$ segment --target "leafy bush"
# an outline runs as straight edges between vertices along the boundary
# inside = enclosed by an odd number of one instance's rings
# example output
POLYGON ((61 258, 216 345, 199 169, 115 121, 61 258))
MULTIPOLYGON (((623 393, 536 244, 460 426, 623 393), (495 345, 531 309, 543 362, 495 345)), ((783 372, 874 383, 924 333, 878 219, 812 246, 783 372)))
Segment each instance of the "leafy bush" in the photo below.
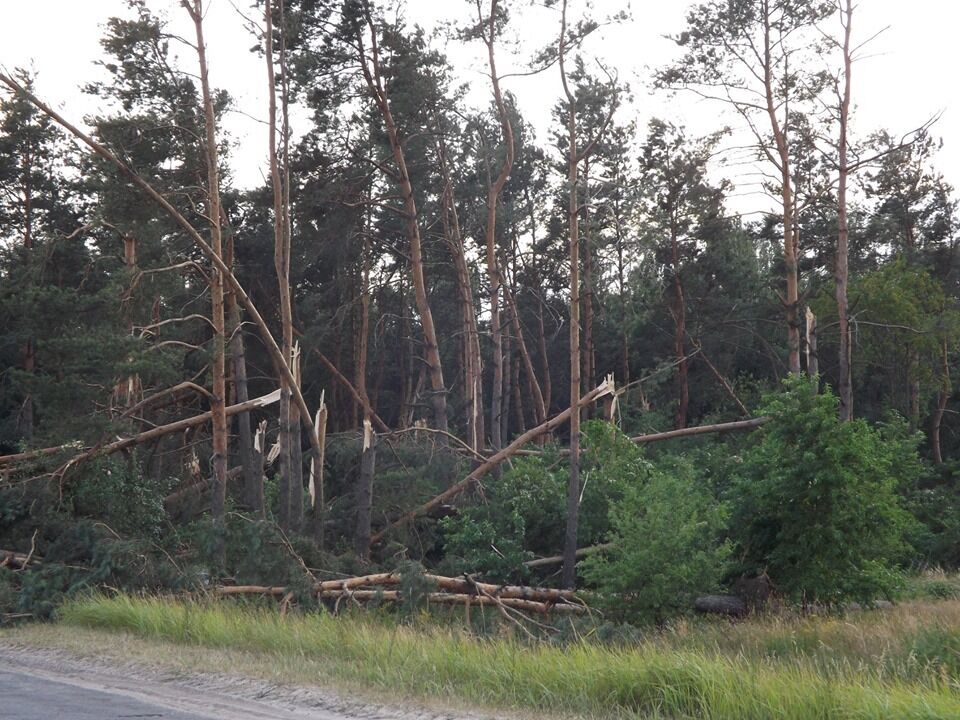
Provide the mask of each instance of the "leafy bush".
POLYGON ((732 524, 745 572, 767 571, 780 591, 792 599, 836 604, 849 599, 868 601, 893 593, 900 579, 894 568, 906 549, 904 539, 912 520, 903 507, 897 488, 912 483, 921 466, 916 458, 917 438, 892 427, 872 427, 862 420, 843 423, 837 419, 838 399, 828 390, 818 395, 809 380, 788 380, 784 391, 767 397, 764 413, 775 419, 756 433, 754 444, 745 453, 730 494, 733 506, 732 524))
POLYGON ((607 616, 618 619, 663 621, 670 614, 691 608, 694 595, 713 589, 722 575, 730 546, 717 540, 725 525, 727 511, 700 482, 693 464, 683 459, 667 456, 656 465, 638 459, 636 466, 642 470, 643 477, 625 488, 623 497, 610 511, 612 530, 609 538, 614 546, 609 553, 588 558, 581 563, 582 574, 606 596, 607 616))

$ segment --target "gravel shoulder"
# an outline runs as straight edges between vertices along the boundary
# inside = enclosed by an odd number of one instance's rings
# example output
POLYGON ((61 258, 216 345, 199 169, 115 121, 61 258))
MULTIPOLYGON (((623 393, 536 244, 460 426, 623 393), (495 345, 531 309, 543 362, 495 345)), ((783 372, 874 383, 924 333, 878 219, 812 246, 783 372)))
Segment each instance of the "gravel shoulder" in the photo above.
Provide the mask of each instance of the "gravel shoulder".
POLYGON ((77 695, 104 698, 104 692, 119 702, 138 703, 166 709, 163 718, 208 718, 216 720, 259 720, 269 718, 286 720, 485 720, 494 716, 478 714, 468 708, 450 709, 415 704, 415 699, 379 697, 361 687, 328 687, 319 683, 322 677, 315 665, 305 659, 298 663, 268 655, 190 647, 139 639, 123 633, 107 633, 48 625, 35 625, 0 631, 0 683, 18 687, 21 694, 31 693, 34 687, 49 688, 50 702, 55 702, 59 686, 66 685, 83 690, 77 695))

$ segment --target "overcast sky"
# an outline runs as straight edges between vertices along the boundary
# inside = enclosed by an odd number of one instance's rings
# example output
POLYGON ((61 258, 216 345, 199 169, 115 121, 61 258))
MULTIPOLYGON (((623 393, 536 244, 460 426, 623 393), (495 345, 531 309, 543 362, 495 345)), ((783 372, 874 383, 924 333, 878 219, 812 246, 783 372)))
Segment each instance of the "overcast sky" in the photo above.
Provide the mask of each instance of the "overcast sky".
MULTIPOLYGON (((944 112, 934 131, 945 143, 936 165, 954 186, 960 186, 960 47, 956 35, 960 20, 960 3, 955 0, 860 0, 855 19, 855 35, 862 40, 887 26, 891 27, 872 44, 873 54, 854 69, 855 133, 860 138, 883 126, 898 134, 916 127, 935 114, 944 112)), ((127 14, 124 0, 0 0, 0 64, 7 69, 32 65, 38 71, 37 92, 74 120, 97 111, 96 105, 79 90, 86 83, 104 76, 97 66, 103 24, 109 16, 127 14)), ((689 127, 692 133, 705 133, 738 120, 723 114, 720 105, 687 97, 673 98, 648 92, 650 70, 677 57, 677 47, 663 36, 681 31, 689 1, 679 0, 593 0, 595 17, 629 7, 633 18, 628 23, 604 28, 587 49, 619 72, 620 78, 630 83, 634 100, 618 119, 636 119, 640 127, 655 115, 689 127)), ((237 104, 225 127, 238 142, 232 166, 236 183, 246 187, 261 182, 266 159, 266 129, 250 117, 263 118, 264 65, 249 49, 253 44, 230 0, 208 0, 207 33, 212 83, 229 91, 237 104)), ((503 85, 517 96, 521 110, 536 126, 542 142, 547 140, 551 108, 562 92, 556 70, 534 78, 510 78, 503 85)), ((500 61, 501 74, 517 69, 532 52, 556 36, 558 15, 552 10, 526 8, 511 28, 518 50, 513 57, 504 47, 500 61)), ((487 102, 489 92, 478 47, 467 48, 438 36, 434 43, 447 49, 461 80, 473 85, 468 100, 478 106, 487 102)), ((441 23, 468 18, 472 4, 459 0, 407 0, 406 17, 432 31, 441 23)), ((168 17, 174 30, 188 36, 191 31, 178 0, 150 0, 150 6, 168 17)), ((764 200, 752 194, 748 176, 738 176, 735 204, 740 213, 765 207, 764 200)), ((185 67, 193 68, 195 61, 187 49, 177 49, 185 67)), ((528 7, 529 0, 501 0, 507 7, 528 7)), ((232 0, 245 11, 251 0, 232 0)), ((571 9, 585 4, 585 0, 571 0, 571 9)))

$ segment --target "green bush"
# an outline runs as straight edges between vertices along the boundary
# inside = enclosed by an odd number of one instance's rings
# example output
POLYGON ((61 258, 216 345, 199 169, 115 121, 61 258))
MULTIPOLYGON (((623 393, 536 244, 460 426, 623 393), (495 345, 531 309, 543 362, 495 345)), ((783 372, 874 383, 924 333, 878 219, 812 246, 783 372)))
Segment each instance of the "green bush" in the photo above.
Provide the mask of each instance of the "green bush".
POLYGON ((866 602, 893 593, 900 579, 895 567, 907 548, 904 539, 913 521, 903 507, 898 488, 913 484, 921 467, 916 458, 917 438, 894 427, 872 427, 862 420, 843 423, 838 420, 838 400, 828 389, 818 395, 809 380, 795 379, 786 382, 785 391, 768 396, 763 412, 774 420, 757 432, 752 446, 745 452, 730 493, 733 510, 732 526, 746 572, 766 571, 782 593, 794 600, 835 604, 852 599, 866 602))
POLYGON ((636 465, 643 477, 626 487, 623 498, 610 510, 612 530, 609 537, 614 546, 609 553, 588 558, 580 564, 585 578, 596 586, 604 598, 608 617, 634 621, 663 620, 670 615, 690 609, 695 595, 714 589, 723 573, 730 548, 728 544, 717 541, 725 526, 727 511, 700 482, 693 464, 683 459, 667 456, 656 465, 639 459, 636 465))

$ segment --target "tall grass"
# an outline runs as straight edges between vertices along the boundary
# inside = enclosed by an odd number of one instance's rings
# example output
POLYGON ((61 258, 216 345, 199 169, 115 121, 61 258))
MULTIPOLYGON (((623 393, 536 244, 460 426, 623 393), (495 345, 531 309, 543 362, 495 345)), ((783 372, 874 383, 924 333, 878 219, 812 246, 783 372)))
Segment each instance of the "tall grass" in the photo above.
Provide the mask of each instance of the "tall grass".
POLYGON ((268 653, 286 657, 307 657, 322 663, 328 677, 417 696, 459 699, 488 706, 571 713, 594 717, 691 718, 743 720, 774 718, 793 719, 960 718, 960 699, 953 675, 933 673, 919 681, 875 676, 848 667, 834 674, 800 658, 780 663, 753 652, 720 652, 717 646, 692 647, 688 636, 624 647, 609 647, 582 641, 563 647, 524 643, 507 637, 481 640, 450 628, 413 628, 366 617, 333 617, 326 614, 279 616, 275 611, 225 604, 120 596, 93 598, 68 604, 59 614, 63 624, 131 632, 142 637, 201 646, 268 653))

